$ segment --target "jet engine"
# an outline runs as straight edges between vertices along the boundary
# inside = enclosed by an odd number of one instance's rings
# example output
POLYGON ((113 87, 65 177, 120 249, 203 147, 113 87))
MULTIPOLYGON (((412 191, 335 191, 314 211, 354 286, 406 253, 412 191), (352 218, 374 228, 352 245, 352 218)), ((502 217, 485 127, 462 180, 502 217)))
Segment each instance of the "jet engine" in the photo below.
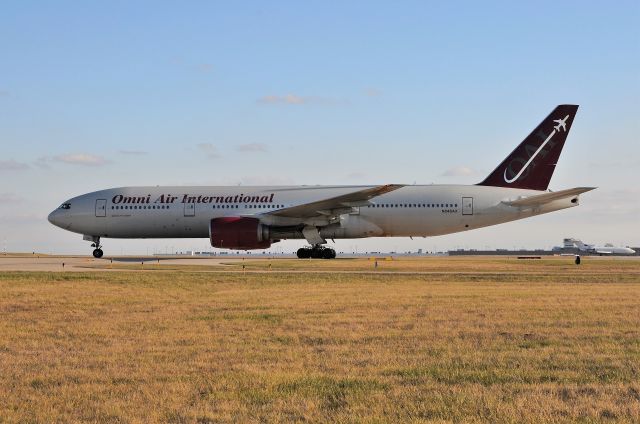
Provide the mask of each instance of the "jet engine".
POLYGON ((248 217, 220 217, 211 220, 209 229, 211 246, 219 248, 223 248, 239 250, 264 249, 270 247, 271 243, 269 227, 260 223, 260 219, 248 217))

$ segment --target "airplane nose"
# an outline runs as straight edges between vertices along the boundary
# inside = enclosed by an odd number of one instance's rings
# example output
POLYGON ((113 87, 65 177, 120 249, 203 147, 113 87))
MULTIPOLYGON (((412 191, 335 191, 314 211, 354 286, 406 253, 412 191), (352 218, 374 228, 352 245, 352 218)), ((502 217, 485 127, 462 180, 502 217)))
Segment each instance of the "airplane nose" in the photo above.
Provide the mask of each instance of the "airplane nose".
POLYGON ((53 211, 48 215, 48 221, 52 224, 58 226, 59 226, 58 215, 58 211, 57 209, 53 211))

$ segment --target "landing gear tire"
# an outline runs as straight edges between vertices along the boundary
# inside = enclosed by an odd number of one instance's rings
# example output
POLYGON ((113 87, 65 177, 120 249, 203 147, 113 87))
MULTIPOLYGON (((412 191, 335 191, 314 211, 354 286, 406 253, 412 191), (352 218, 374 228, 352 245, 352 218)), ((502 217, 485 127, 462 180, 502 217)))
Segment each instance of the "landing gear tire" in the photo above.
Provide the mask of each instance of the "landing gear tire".
POLYGON ((311 258, 314 259, 319 259, 323 258, 323 252, 321 247, 316 247, 312 249, 311 250, 311 258))
POLYGON ((323 256, 321 256, 325 259, 334 259, 336 256, 336 251, 330 248, 327 248, 322 251, 323 256))
POLYGON ((99 259, 100 258, 103 256, 103 251, 101 249, 97 248, 98 249, 93 250, 93 255, 94 257, 99 259))
POLYGON ((309 248, 299 248, 297 252, 297 256, 298 258, 303 259, 310 258, 311 256, 311 249, 309 248))
POLYGON ((305 247, 298 249, 297 253, 297 257, 303 259, 311 258, 316 259, 333 259, 336 257, 336 253, 334 249, 321 246, 314 246, 312 247, 305 247))

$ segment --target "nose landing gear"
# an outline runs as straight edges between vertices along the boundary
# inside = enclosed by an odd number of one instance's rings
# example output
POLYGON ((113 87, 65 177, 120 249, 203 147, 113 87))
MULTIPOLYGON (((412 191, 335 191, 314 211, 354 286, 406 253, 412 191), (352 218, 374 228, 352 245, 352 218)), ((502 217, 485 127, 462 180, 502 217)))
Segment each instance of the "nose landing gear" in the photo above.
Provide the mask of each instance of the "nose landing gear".
POLYGON ((316 245, 309 247, 303 247, 297 250, 297 257, 300 258, 328 259, 333 259, 336 257, 336 253, 334 249, 322 246, 323 245, 316 245))
POLYGON ((94 242, 90 246, 95 248, 94 249, 92 253, 94 257, 99 259, 103 256, 103 252, 101 248, 100 241, 100 237, 98 236, 94 236, 96 237, 91 237, 90 240, 94 242))

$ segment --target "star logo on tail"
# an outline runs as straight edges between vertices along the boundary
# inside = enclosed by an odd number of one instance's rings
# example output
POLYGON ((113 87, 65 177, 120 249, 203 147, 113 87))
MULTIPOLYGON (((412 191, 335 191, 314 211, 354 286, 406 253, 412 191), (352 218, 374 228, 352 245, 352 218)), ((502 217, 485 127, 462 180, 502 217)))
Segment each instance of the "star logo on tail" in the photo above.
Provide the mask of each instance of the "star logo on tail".
POLYGON ((565 133, 566 131, 566 122, 569 117, 569 114, 562 119, 559 119, 552 121, 558 125, 554 125, 554 129, 559 132, 562 127, 562 129, 565 133))

